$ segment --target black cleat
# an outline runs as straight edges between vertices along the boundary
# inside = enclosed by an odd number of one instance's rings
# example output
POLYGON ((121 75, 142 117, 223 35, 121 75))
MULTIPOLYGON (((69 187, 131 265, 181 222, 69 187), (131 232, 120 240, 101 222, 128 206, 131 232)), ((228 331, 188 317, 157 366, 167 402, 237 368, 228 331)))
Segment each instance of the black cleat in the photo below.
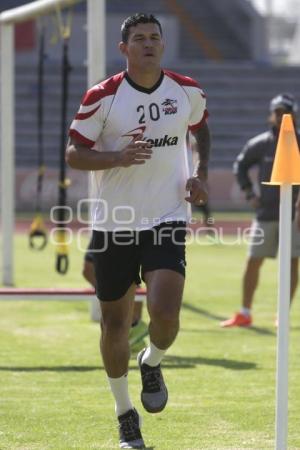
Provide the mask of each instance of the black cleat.
POLYGON ((163 376, 161 370, 160 363, 158 366, 152 367, 144 363, 142 365, 142 358, 146 349, 143 349, 138 355, 137 359, 141 372, 142 384, 141 401, 144 407, 148 412, 153 413, 157 413, 162 411, 165 407, 168 400, 168 392, 164 382, 163 376))
POLYGON ((145 447, 143 439, 141 433, 140 428, 140 424, 141 420, 139 415, 135 409, 131 409, 118 417, 119 425, 119 444, 120 448, 129 449, 144 449, 145 447))

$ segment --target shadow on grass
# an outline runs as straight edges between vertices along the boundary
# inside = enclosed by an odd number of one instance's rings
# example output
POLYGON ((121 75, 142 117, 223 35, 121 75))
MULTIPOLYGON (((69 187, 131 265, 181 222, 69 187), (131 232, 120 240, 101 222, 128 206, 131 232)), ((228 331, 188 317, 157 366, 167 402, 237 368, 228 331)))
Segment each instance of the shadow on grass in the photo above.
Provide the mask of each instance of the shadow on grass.
MULTIPOLYGON (((166 355, 163 362, 163 367, 167 369, 179 369, 177 368, 186 369, 194 368, 199 365, 204 365, 220 367, 232 370, 250 370, 258 368, 255 363, 242 361, 238 361, 226 359, 219 359, 199 357, 186 357, 166 355)), ((0 366, 0 371, 23 372, 86 372, 100 370, 104 370, 104 366, 38 366, 34 367, 8 366, 0 366)), ((140 370, 137 366, 129 368, 131 370, 140 370)))
MULTIPOLYGON (((228 333, 233 330, 241 330, 247 332, 249 331, 260 335, 272 336, 276 336, 277 333, 267 328, 257 327, 252 326, 250 327, 242 327, 236 328, 238 327, 230 328, 223 328, 219 327, 214 329, 210 328, 206 328, 200 327, 198 329, 192 328, 184 328, 184 327, 180 329, 180 332, 189 333, 220 333, 218 332, 228 333)), ((298 328, 290 328, 294 330, 298 328)), ((299 327, 298 330, 300 329, 299 327)))
POLYGON ((222 316, 214 314, 204 309, 197 307, 186 302, 183 302, 182 307, 182 308, 198 314, 210 319, 220 321, 225 320, 226 318, 222 316))
POLYGON ((86 372, 98 370, 104 370, 104 367, 100 366, 41 366, 29 367, 23 366, 25 367, 17 366, 13 367, 5 366, 0 366, 0 373, 1 371, 24 372, 47 372, 45 371, 54 372, 86 372))
POLYGON ((298 326, 290 326, 290 330, 293 331, 299 331, 300 329, 300 327, 298 326))
MULTIPOLYGON (((204 309, 197 307, 186 302, 183 302, 182 307, 183 308, 203 316, 209 319, 215 320, 218 321, 222 321, 226 319, 226 317, 215 314, 208 311, 204 309)), ((269 330, 271 329, 253 326, 252 326, 250 327, 240 327, 240 329, 246 329, 261 335, 266 335, 275 336, 276 332, 269 330)), ((185 332, 191 331, 192 332, 202 332, 204 331, 200 329, 198 330, 192 329, 194 330, 184 329, 185 332)))
POLYGON ((247 330, 263 335, 276 336, 276 332, 271 330, 267 328, 258 327, 254 326, 250 326, 252 327, 247 327, 247 330))
POLYGON ((216 358, 194 357, 182 357, 170 355, 166 355, 164 358, 163 367, 168 369, 173 368, 192 368, 198 365, 204 365, 220 367, 233 370, 250 370, 257 369, 257 364, 252 362, 240 361, 232 360, 223 358, 221 359, 216 358))

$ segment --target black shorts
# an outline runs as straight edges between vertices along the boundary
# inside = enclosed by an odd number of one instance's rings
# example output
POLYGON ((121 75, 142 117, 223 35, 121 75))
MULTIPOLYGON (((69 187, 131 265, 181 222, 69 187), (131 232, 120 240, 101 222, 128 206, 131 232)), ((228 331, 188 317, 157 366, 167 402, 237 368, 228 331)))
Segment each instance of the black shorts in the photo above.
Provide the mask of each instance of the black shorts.
POLYGON ((163 223, 149 230, 137 231, 132 230, 112 232, 93 231, 92 241, 93 257, 96 279, 96 289, 97 297, 102 301, 106 301, 117 300, 122 297, 133 283, 139 285, 144 277, 145 272, 161 269, 169 269, 177 272, 185 276, 185 248, 186 226, 184 221, 163 223))

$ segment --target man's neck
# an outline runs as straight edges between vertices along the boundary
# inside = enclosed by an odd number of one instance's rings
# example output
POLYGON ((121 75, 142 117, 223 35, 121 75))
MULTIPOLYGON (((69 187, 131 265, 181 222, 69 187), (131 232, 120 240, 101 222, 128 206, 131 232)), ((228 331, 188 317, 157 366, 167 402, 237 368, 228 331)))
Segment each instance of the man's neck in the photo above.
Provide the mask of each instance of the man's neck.
POLYGON ((133 82, 142 87, 149 89, 153 87, 158 81, 161 75, 162 70, 159 66, 157 69, 151 71, 147 71, 141 72, 139 69, 138 71, 133 69, 134 68, 128 68, 127 71, 128 75, 133 82))

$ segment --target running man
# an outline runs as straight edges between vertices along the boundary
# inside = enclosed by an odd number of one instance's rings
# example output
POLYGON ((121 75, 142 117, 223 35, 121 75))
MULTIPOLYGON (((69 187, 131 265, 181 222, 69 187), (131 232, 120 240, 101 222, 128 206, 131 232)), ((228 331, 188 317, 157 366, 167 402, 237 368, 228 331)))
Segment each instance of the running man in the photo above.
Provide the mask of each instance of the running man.
POLYGON ((186 223, 189 218, 191 203, 198 205, 207 202, 207 170, 210 144, 205 96, 196 80, 160 68, 164 47, 161 24, 153 15, 135 14, 124 21, 121 28, 122 38, 119 48, 127 62, 127 69, 111 77, 88 90, 70 128, 70 139, 66 152, 66 160, 73 169, 93 171, 94 192, 98 193, 99 202, 92 208, 93 246, 95 257, 96 291, 101 305, 102 317, 101 352, 108 379, 115 401, 115 409, 119 424, 120 448, 145 448, 140 427, 140 417, 128 394, 128 370, 129 352, 128 337, 131 324, 133 300, 136 288, 143 277, 147 290, 147 305, 150 319, 149 328, 150 345, 137 356, 142 378, 141 402, 148 412, 157 413, 163 410, 168 400, 168 393, 161 370, 161 361, 166 351, 174 341, 179 329, 179 318, 185 278, 185 245, 186 223), (186 146, 186 135, 189 128, 196 138, 199 161, 195 175, 189 179, 186 146))

